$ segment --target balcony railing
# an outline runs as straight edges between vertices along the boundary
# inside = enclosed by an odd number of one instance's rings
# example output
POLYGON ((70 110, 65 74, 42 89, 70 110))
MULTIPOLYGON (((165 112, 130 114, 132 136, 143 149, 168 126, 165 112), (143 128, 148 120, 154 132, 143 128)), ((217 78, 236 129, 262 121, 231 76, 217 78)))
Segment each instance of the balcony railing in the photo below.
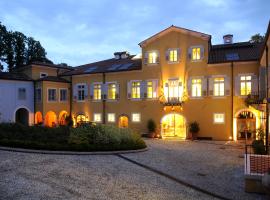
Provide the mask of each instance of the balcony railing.
POLYGON ((166 106, 181 106, 183 103, 183 98, 181 97, 166 97, 164 102, 162 103, 166 106))
POLYGON ((263 104, 267 103, 264 101, 266 101, 265 96, 266 98, 266 92, 264 91, 260 91, 258 92, 252 92, 251 94, 247 95, 247 99, 246 97, 245 101, 247 105, 258 104, 263 104))

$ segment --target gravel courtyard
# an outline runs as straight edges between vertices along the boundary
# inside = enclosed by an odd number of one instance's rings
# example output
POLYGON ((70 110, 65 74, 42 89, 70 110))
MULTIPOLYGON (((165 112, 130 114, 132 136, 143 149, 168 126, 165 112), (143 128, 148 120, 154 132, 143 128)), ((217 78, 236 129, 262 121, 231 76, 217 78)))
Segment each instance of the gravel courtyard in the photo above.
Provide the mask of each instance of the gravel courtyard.
MULTIPOLYGON (((0 199, 89 199, 215 199, 211 196, 174 181, 152 171, 137 165, 115 155, 87 155, 89 156, 53 155, 35 154, 0 151, 0 199)), ((174 141, 162 140, 146 140, 149 150, 145 152, 133 154, 123 154, 123 156, 172 176, 176 178, 206 190, 231 199, 265 199, 265 196, 250 194, 246 194, 243 190, 244 185, 243 178, 243 148, 239 145, 224 145, 215 141, 210 143, 202 142, 174 141)))

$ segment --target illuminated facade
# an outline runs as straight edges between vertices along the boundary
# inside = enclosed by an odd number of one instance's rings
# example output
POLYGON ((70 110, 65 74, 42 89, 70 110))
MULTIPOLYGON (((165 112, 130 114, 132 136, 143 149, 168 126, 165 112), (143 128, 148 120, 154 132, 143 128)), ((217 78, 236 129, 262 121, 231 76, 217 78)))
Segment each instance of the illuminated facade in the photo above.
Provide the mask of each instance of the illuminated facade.
POLYGON ((114 58, 72 68, 36 63, 19 70, 35 80, 35 123, 50 126, 57 126, 65 123, 65 118, 70 115, 74 121, 74 125, 91 121, 125 127, 129 127, 141 133, 147 132, 147 120, 152 119, 158 124, 158 132, 164 137, 176 137, 186 138, 188 133, 188 122, 197 121, 200 126, 199 138, 210 138, 216 140, 241 139, 245 130, 255 135, 255 129, 265 125, 264 106, 246 106, 245 101, 247 95, 260 93, 264 91, 265 77, 263 72, 266 53, 263 53, 264 44, 247 42, 237 43, 226 42, 220 45, 212 45, 210 35, 178 27, 172 26, 139 43, 142 51, 142 56, 130 55, 126 52, 116 52, 114 58))

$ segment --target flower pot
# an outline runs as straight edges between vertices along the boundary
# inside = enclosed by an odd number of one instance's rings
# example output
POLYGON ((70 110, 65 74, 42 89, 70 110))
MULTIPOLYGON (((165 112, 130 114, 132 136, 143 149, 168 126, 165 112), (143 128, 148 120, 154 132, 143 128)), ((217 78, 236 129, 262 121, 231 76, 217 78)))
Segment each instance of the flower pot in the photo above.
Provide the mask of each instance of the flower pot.
POLYGON ((270 194, 270 174, 268 173, 266 174, 262 177, 262 184, 265 191, 269 196, 270 194))

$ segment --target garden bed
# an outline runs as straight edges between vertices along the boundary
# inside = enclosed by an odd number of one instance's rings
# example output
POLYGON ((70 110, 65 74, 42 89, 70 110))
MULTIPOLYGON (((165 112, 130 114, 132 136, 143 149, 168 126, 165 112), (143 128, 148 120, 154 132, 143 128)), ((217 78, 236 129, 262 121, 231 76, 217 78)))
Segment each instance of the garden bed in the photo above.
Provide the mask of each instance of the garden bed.
POLYGON ((64 126, 62 127, 51 128, 38 126, 34 126, 30 127, 17 124, 6 123, 4 124, 0 124, 0 145, 4 146, 13 147, 41 150, 73 151, 103 151, 126 150, 133 150, 145 148, 146 146, 144 142, 139 135, 135 133, 129 129, 122 129, 112 126, 95 124, 89 125, 84 125, 77 128, 72 128, 64 126))

